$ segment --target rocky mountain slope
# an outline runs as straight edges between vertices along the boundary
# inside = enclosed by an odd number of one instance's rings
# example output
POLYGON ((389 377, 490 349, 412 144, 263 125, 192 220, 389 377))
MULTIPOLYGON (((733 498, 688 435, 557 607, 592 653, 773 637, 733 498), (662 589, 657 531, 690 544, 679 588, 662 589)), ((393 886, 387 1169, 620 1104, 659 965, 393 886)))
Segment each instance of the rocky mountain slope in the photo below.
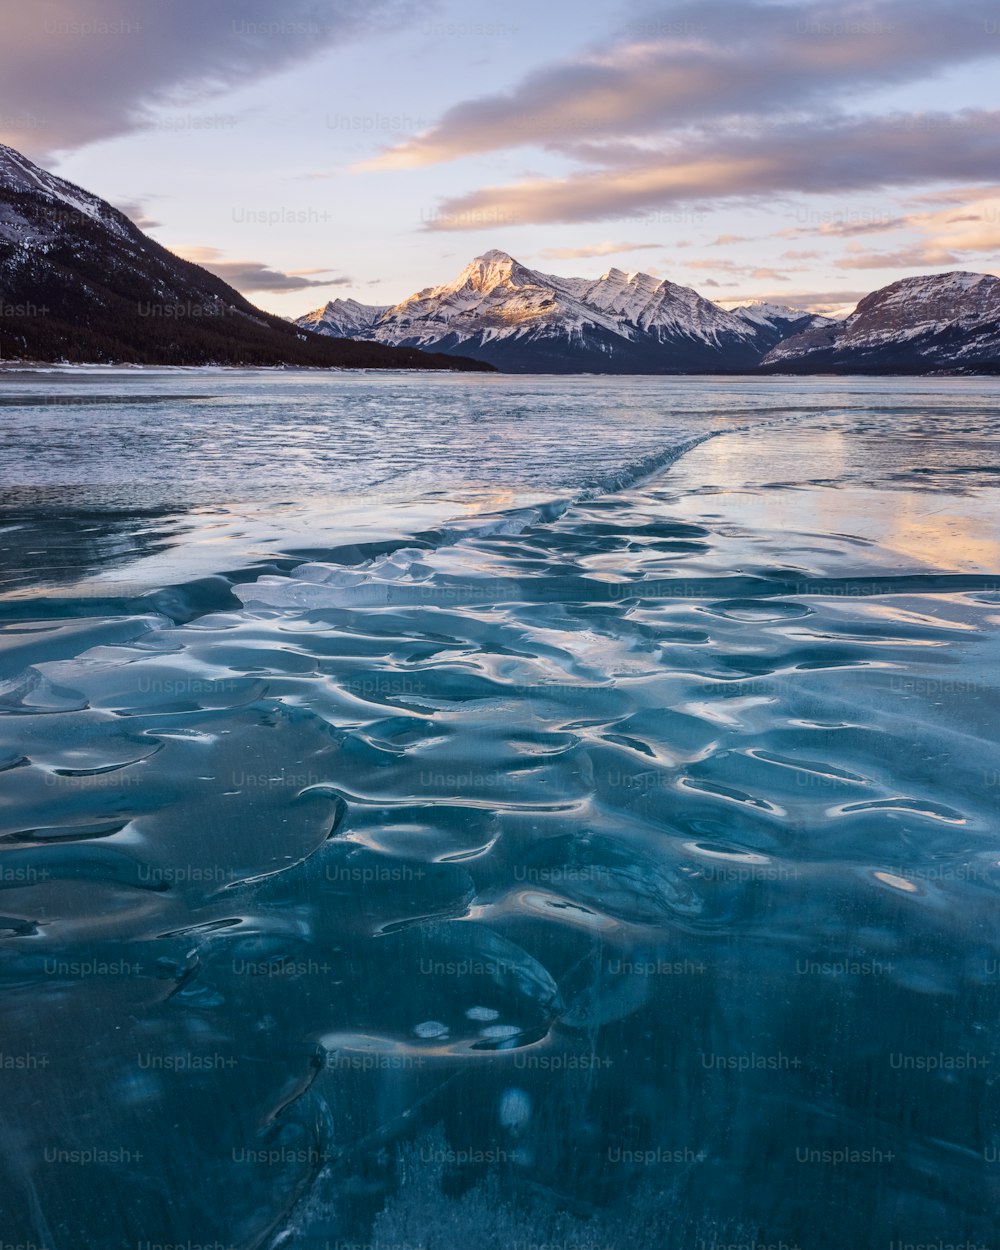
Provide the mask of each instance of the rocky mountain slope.
POLYGON ((949 273, 903 279, 866 296, 843 322, 816 328, 783 340, 765 357, 761 367, 775 372, 924 372, 936 370, 1000 371, 1000 279, 990 275, 958 271, 949 273))
POLYGON ((482 363, 457 359, 454 354, 435 358, 411 349, 399 350, 384 344, 319 336, 260 310, 215 275, 172 254, 143 233, 126 216, 96 196, 43 170, 14 150, 0 144, 0 357, 38 361, 119 362, 196 365, 201 364, 483 369, 482 363))

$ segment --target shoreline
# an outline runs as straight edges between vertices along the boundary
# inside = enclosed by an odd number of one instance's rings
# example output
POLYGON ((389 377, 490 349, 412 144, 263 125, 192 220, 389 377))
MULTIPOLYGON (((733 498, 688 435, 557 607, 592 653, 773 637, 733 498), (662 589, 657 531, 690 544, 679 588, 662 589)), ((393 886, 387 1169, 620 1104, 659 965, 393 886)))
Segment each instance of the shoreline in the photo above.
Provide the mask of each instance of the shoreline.
POLYGON ((218 372, 228 375, 248 374, 321 376, 370 375, 462 376, 522 379, 534 378, 549 379, 598 378, 625 381, 648 379, 663 381, 692 379, 711 380, 767 381, 817 379, 834 381, 891 379, 908 380, 936 378, 946 380, 976 379, 991 380, 1000 376, 1000 363, 993 369, 924 369, 898 370, 804 371, 769 369, 750 372, 733 371, 677 372, 593 372, 584 370, 571 372, 504 371, 496 367, 482 371, 463 368, 352 367, 346 366, 190 364, 176 365, 123 362, 84 362, 0 361, 0 377, 7 375, 39 376, 121 372, 138 376, 161 373, 178 374, 218 372))

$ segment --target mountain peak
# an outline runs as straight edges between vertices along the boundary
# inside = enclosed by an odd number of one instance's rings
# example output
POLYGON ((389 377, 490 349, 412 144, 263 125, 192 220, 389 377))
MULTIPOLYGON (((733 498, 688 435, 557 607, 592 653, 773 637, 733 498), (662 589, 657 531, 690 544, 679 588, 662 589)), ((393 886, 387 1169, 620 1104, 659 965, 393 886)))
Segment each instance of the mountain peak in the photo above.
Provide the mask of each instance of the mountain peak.
POLYGON ((490 249, 473 260, 472 264, 483 262, 489 264, 511 264, 516 263, 508 253, 498 249, 490 249))
POLYGON ((491 249, 471 261, 454 281, 439 289, 452 292, 469 291, 486 296, 498 286, 529 284, 537 277, 508 254, 498 249, 491 249))
POLYGON ((490 249, 471 261, 451 283, 423 289, 378 316, 373 308, 361 310, 336 301, 298 321, 303 326, 330 334, 352 334, 401 345, 444 344, 447 350, 466 344, 486 358, 506 359, 515 352, 527 367, 573 372, 576 359, 601 372, 677 372, 687 368, 710 367, 721 359, 746 367, 752 366, 780 335, 762 332, 727 313, 692 290, 643 273, 612 269, 600 279, 564 278, 532 270, 500 249, 490 249))
POLYGON ((298 324, 308 329, 330 334, 339 337, 350 337, 358 332, 370 329, 389 310, 389 306, 381 305, 368 305, 354 299, 338 297, 303 317, 298 319, 298 324))
POLYGON ((1000 280, 993 275, 964 271, 952 271, 940 274, 919 275, 901 279, 865 297, 848 320, 852 326, 867 325, 874 318, 891 318, 894 325, 917 325, 954 320, 961 317, 972 318, 1000 314, 1000 280))
POLYGON ((801 371, 862 369, 870 372, 895 370, 926 371, 932 368, 973 368, 984 364, 995 371, 1000 339, 1000 278, 964 270, 902 278, 865 296, 846 319, 819 333, 810 332, 789 338, 766 357, 763 364, 801 371))

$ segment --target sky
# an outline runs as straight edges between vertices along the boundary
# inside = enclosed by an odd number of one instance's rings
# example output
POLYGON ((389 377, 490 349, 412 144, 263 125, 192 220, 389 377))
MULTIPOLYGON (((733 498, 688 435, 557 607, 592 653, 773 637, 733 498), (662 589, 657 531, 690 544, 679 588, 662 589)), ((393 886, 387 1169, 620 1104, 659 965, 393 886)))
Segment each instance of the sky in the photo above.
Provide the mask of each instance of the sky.
POLYGON ((814 0, 792 4, 739 0, 599 0, 504 0, 101 0, 0 0, 0 140, 122 208, 160 243, 218 273, 263 308, 293 317, 338 297, 385 305, 454 277, 474 256, 495 247, 544 272, 595 277, 613 267, 669 278, 729 305, 756 297, 826 312, 847 312, 863 294, 907 275, 963 269, 1000 274, 1000 6, 996 0, 814 0))

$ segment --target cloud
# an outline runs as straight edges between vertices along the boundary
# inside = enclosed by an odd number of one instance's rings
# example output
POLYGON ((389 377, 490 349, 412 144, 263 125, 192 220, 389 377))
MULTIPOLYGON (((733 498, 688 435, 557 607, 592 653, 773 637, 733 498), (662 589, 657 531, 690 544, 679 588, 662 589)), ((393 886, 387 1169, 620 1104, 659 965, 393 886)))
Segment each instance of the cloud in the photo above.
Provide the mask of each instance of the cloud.
POLYGON ((702 259, 683 263, 685 268, 700 271, 705 270, 743 278, 783 282, 790 281, 786 274, 790 270, 779 271, 772 268, 762 268, 751 265, 740 265, 735 262, 716 258, 717 259, 702 259))
POLYGON ((988 187, 983 189, 963 188, 957 196, 947 192, 921 197, 919 202, 944 203, 946 207, 932 211, 912 213, 897 221, 895 229, 905 227, 918 240, 891 252, 867 251, 856 244, 849 246, 847 255, 836 261, 837 268, 845 269, 937 267, 948 265, 982 264, 977 258, 988 256, 992 258, 1000 248, 1000 188, 988 187))
POLYGON ((926 237, 927 246, 947 249, 967 254, 994 253, 1000 250, 1000 188, 991 187, 986 189, 963 191, 962 210, 950 207, 934 212, 913 215, 910 220, 913 227, 926 237))
POLYGON ((859 210, 845 214, 842 219, 832 220, 821 220, 813 225, 796 227, 778 232, 777 236, 790 238, 823 236, 840 237, 852 237, 862 235, 890 232, 905 228, 910 224, 910 217, 905 215, 872 215, 859 210))
POLYGON ((333 271, 317 269, 294 271, 287 273, 273 269, 262 262, 218 259, 222 254, 218 249, 207 247, 195 247, 179 252, 183 257, 207 269, 243 293, 252 292, 269 292, 276 293, 293 292, 315 287, 340 286, 353 286, 352 279, 346 276, 317 278, 309 276, 328 274, 333 271))
POLYGON ((1000 196, 1000 185, 988 189, 981 187, 956 187, 926 192, 908 199, 907 204, 954 204, 965 205, 966 201, 975 196, 981 197, 985 195, 1000 196))
MULTIPOLYGON (((782 236, 820 235, 841 238, 853 238, 886 233, 906 233, 911 237, 901 245, 889 251, 868 250, 857 244, 850 244, 845 255, 834 261, 835 267, 846 270, 889 268, 931 268, 952 265, 980 264, 977 258, 995 254, 1000 248, 1000 186, 978 187, 963 186, 912 197, 907 203, 941 205, 946 207, 863 221, 824 222, 815 227, 803 227, 781 232, 782 236)), ((805 259, 819 256, 816 252, 785 251, 782 258, 805 259)))
POLYGON ((118 201, 113 206, 128 217, 138 227, 145 232, 159 227, 162 223, 150 216, 143 204, 137 201, 118 201))
POLYGON ((507 92, 465 100, 450 107, 433 127, 387 150, 360 168, 405 169, 531 144, 558 148, 590 139, 648 136, 684 130, 714 119, 786 111, 816 104, 827 110, 835 97, 854 98, 860 90, 915 82, 948 66, 1000 56, 1000 42, 983 38, 997 14, 994 0, 835 0, 792 5, 731 0, 691 0, 660 9, 659 33, 655 16, 622 33, 611 50, 594 49, 570 60, 537 68, 507 92))
POLYGON ((827 316, 846 316, 869 292, 865 290, 849 290, 845 291, 797 293, 777 292, 769 292, 750 294, 737 297, 729 296, 719 302, 721 306, 729 309, 759 300, 781 304, 806 312, 827 316))
POLYGON ((347 0, 35 0, 0 0, 0 70, 5 106, 0 115, 0 139, 36 158, 142 128, 158 105, 179 103, 282 70, 330 45, 398 21, 416 6, 415 0, 369 0, 363 5, 347 0))
POLYGON ((837 268, 849 270, 891 268, 903 268, 908 269, 956 265, 960 263, 959 258, 949 251, 928 247, 921 244, 891 252, 884 253, 863 251, 853 252, 835 262, 837 268))
POLYGON ((862 189, 881 188, 941 180, 974 182, 994 173, 1000 163, 1000 111, 965 110, 965 125, 950 132, 946 143, 928 143, 926 133, 909 114, 818 121, 805 119, 780 124, 720 130, 715 136, 690 142, 683 148, 637 152, 635 164, 486 188, 448 199, 424 225, 430 231, 476 230, 503 224, 572 223, 635 217, 654 209, 701 201, 768 197, 787 192, 844 194, 862 189))
POLYGON ((570 259, 593 258, 642 250, 659 250, 662 245, 654 243, 613 243, 609 242, 573 248, 550 248, 542 250, 541 255, 544 259, 570 259))

